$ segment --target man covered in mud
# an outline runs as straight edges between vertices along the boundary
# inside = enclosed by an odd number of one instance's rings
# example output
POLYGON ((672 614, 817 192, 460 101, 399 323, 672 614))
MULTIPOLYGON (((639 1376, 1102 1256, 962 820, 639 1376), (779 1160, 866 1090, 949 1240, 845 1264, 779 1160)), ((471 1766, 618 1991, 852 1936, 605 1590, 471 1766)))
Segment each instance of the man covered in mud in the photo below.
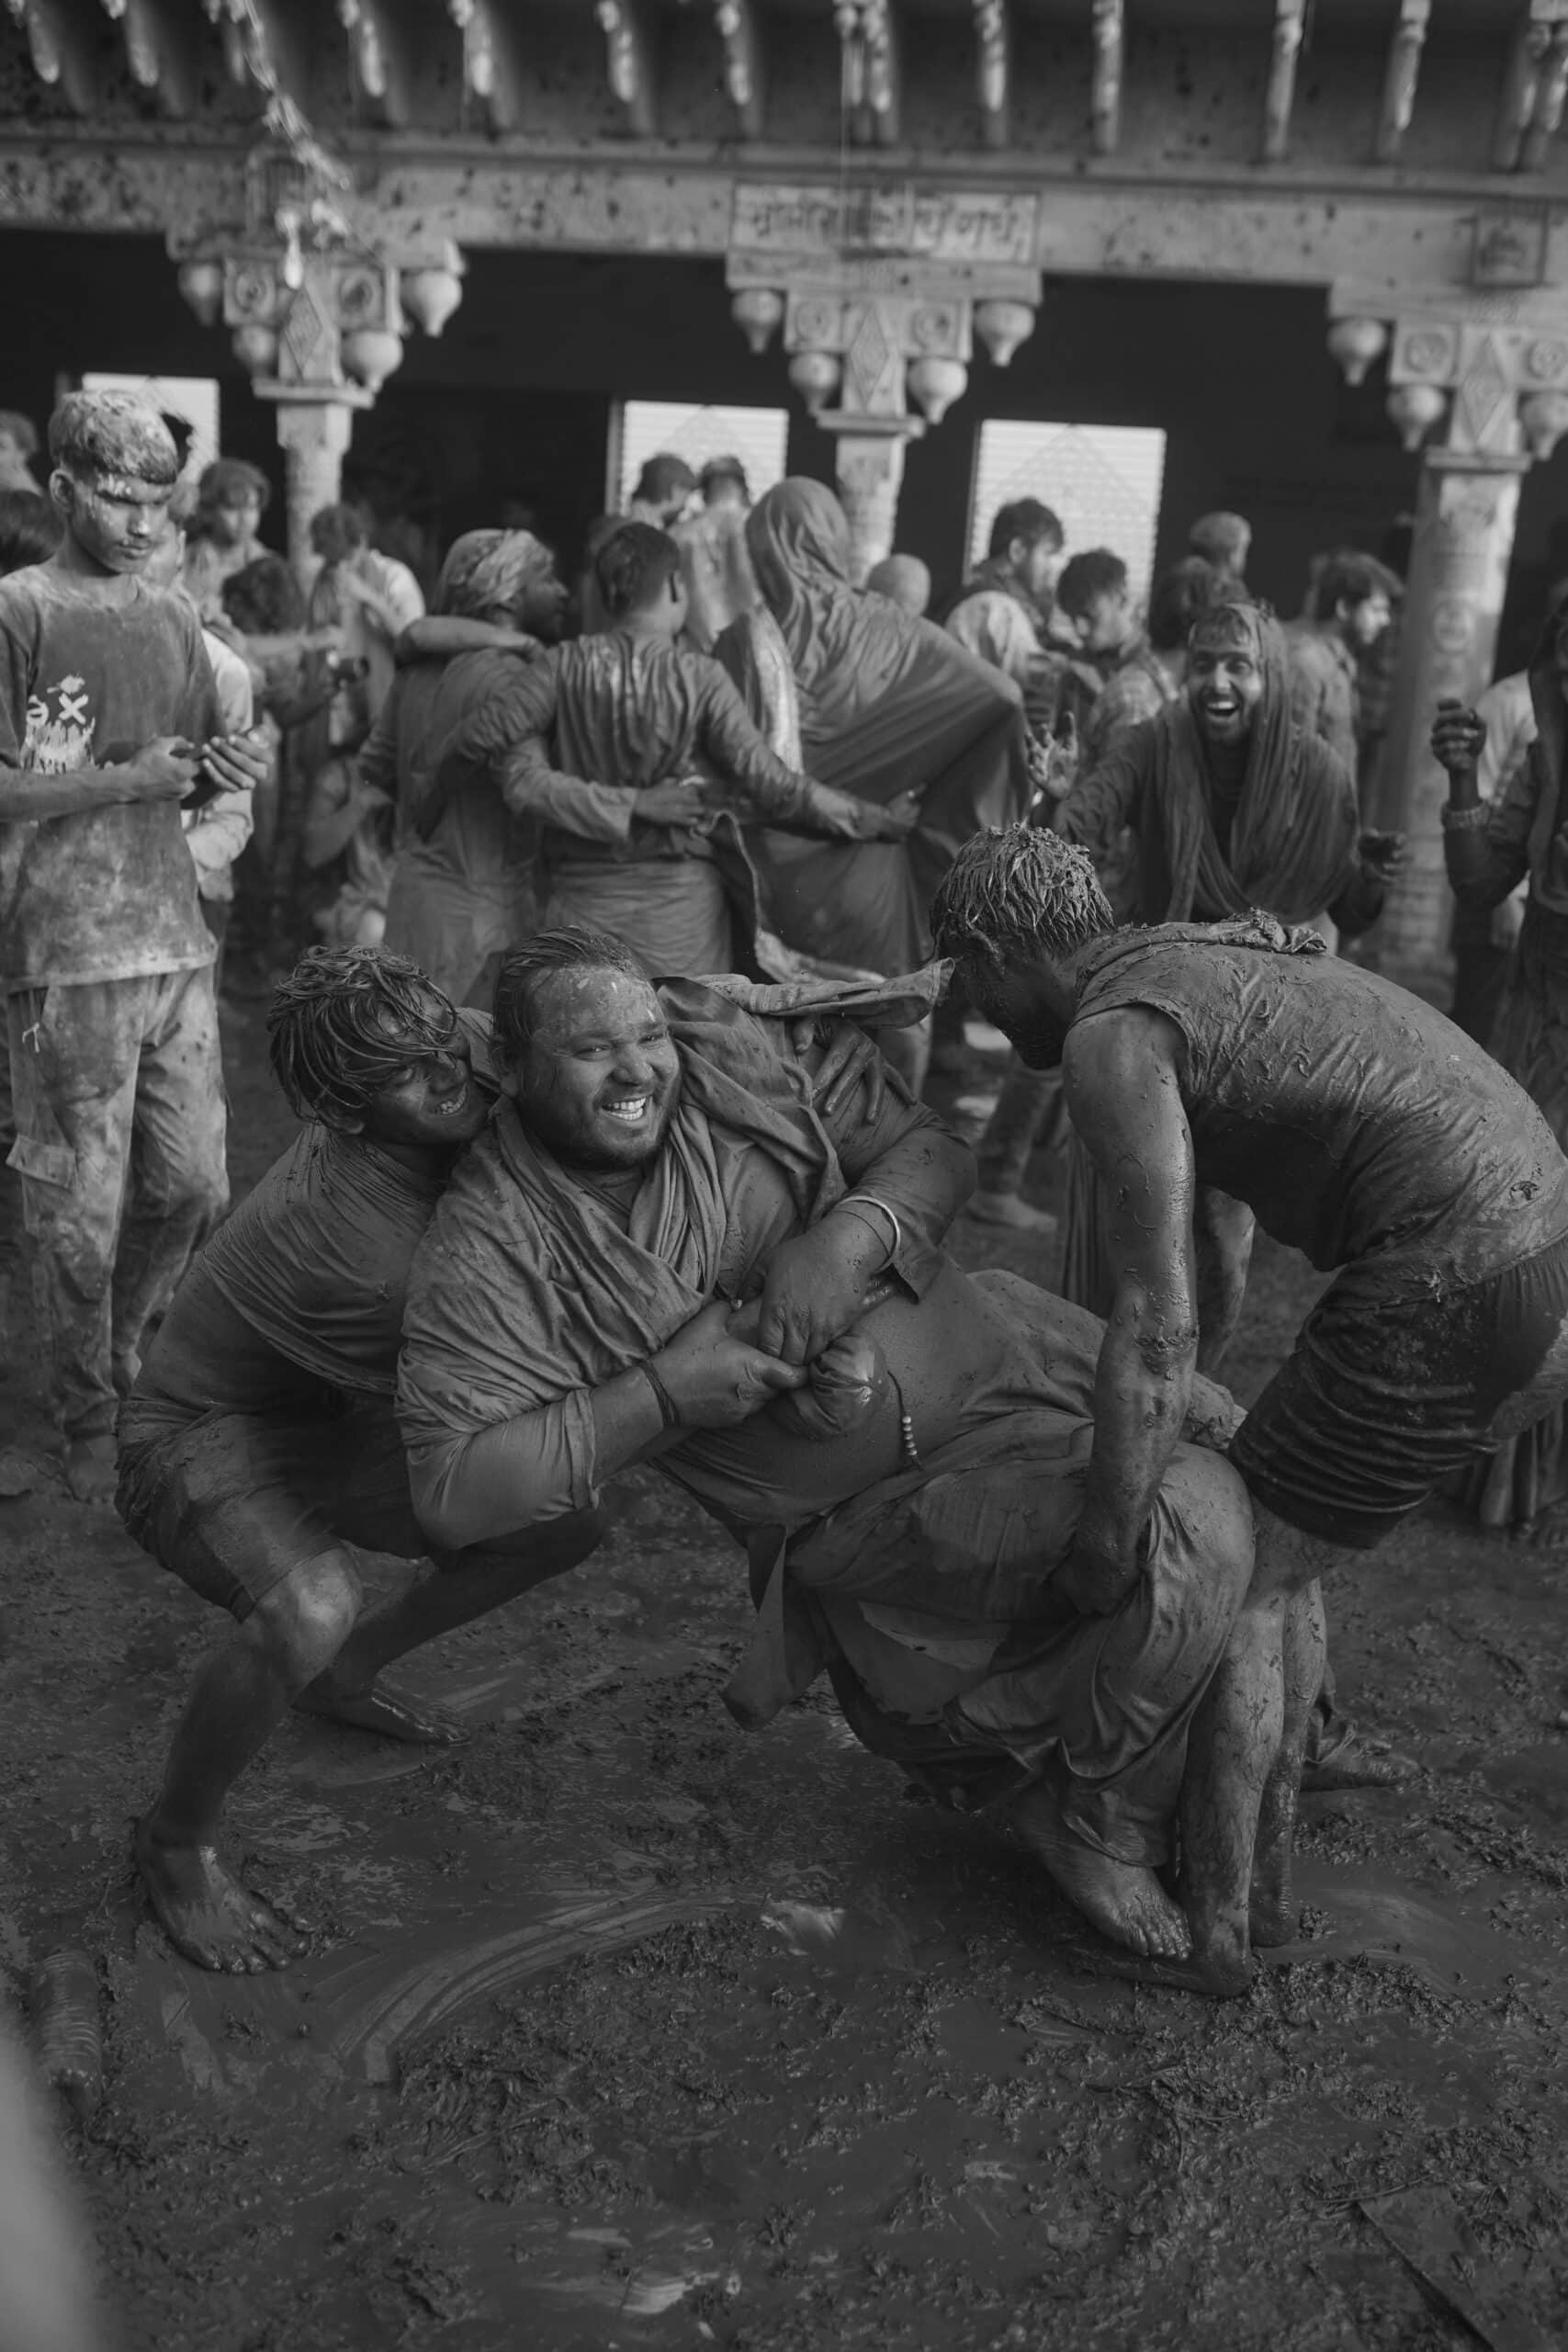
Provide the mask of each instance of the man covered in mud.
POLYGON ((1257 915, 1230 922, 1118 930, 1086 855, 1048 832, 1020 828, 977 837, 960 853, 932 910, 935 933, 973 999, 1035 1068, 1061 1061, 1072 1122, 1112 1196, 1108 1243, 1116 1289, 1097 1371, 1095 1436, 1073 1553, 1057 1583, 1084 1611, 1115 1613, 1146 1583, 1151 1516, 1188 1411, 1199 1337, 1204 1187, 1246 1203, 1261 1227, 1337 1277, 1229 1448, 1253 1498, 1257 1572, 1227 1649, 1195 1721, 1182 1815, 1186 1904, 1202 1985, 1224 1993, 1246 1985, 1253 1944, 1291 1939, 1290 1851, 1304 1734, 1324 1664, 1320 1576, 1375 1546, 1479 1447, 1529 1423, 1568 1386, 1568 1164, 1536 1107, 1490 1057, 1441 1015, 1386 980, 1327 956, 1318 936, 1257 915))
POLYGON ((241 1771, 257 1756, 291 1706, 408 1742, 441 1742, 453 1731, 378 1681, 391 1660, 578 1563, 599 1540, 592 1512, 570 1513, 516 1541, 425 1557, 391 1406, 404 1292, 413 1252, 460 1150, 483 1130, 491 1104, 485 1015, 457 1012, 410 962, 369 948, 311 950, 276 995, 268 1021, 272 1069, 306 1129, 209 1244, 180 1286, 120 1417, 118 1508, 130 1531, 160 1563, 238 1621, 238 1630, 203 1668, 174 1737, 161 1795, 136 1830, 137 1860, 155 1912, 179 1951, 204 1967, 244 1972, 282 1965, 303 1946, 294 1926, 225 1870, 216 1848, 222 1804, 241 1771), (367 1569, 385 1589, 367 1609, 361 1582, 367 1569))
MULTIPOLYGON (((740 1721, 763 1722, 827 1665, 854 1731, 947 1804, 1005 1814, 1084 1915, 1134 1953, 1185 1958, 1189 1930, 1155 1874, 1168 1860, 1189 1724, 1225 1642, 1251 1567, 1251 1525, 1239 1479, 1213 1452, 1173 1447, 1153 1510, 1142 1582, 1110 1614, 1082 1610, 1061 1588, 1077 1521, 1097 1323, 1007 1275, 968 1279, 940 1246, 974 1179, 971 1156, 929 1112, 889 1091, 876 1109, 814 1107, 775 1015, 813 989, 826 1012, 830 983, 767 991, 729 977, 650 984, 619 941, 565 928, 512 949, 497 984, 493 1047, 505 1100, 446 1191, 411 1275, 398 1402, 417 1511, 438 1545, 497 1542, 592 1509, 604 1482, 630 1463, 654 1459, 748 1545, 760 1617, 757 1643, 727 1695, 740 1721)), ((887 982, 837 1000, 858 1017, 919 1018, 931 995, 887 982)), ((1211 1390, 1204 1409, 1227 1435, 1235 1413, 1211 1390)))

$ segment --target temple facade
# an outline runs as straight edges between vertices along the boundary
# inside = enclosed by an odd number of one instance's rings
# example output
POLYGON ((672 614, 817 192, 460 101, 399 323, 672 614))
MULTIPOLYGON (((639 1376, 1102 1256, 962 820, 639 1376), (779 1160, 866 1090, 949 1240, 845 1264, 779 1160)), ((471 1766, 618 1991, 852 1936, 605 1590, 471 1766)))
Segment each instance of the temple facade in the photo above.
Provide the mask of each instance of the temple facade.
POLYGON ((600 499, 612 406, 626 396, 788 406, 791 466, 838 482, 865 568, 897 541, 957 580, 980 424, 1033 417, 1158 425, 1168 435, 1161 554, 1204 507, 1238 507, 1257 526, 1254 585, 1293 612, 1314 550, 1377 541, 1402 509, 1416 521, 1382 822, 1409 830, 1416 853, 1382 925, 1389 966, 1416 977, 1441 955, 1449 917, 1437 813, 1447 787, 1424 746, 1435 698, 1473 693, 1492 675, 1511 560, 1519 637, 1551 579, 1568 574, 1557 518, 1568 461, 1568 178, 1559 130, 1568 93, 1568 0, 0 0, 0 279, 8 327, 0 404, 45 412, 58 383, 92 368, 218 377, 225 390, 224 446, 279 470, 292 548, 349 468, 398 481, 444 536, 481 519, 507 484, 567 540, 600 499))

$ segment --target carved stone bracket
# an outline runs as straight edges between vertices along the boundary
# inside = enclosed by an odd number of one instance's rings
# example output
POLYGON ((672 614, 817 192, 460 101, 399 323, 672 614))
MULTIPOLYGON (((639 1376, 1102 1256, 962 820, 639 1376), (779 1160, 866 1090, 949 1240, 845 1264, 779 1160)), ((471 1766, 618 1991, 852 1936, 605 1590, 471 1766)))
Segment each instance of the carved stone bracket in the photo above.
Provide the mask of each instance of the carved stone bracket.
POLYGON ((163 113, 171 119, 186 119, 195 112, 197 101, 197 67, 187 24, 177 20, 174 0, 102 0, 106 15, 120 26, 129 71, 137 86, 152 96, 163 113))
POLYGON ((1008 0, 973 0, 976 44, 977 95, 983 141, 987 148, 1003 149, 1010 143, 1011 28, 1008 0))
POLYGON ((1275 18, 1265 97, 1265 112, 1261 152, 1264 162, 1281 162, 1289 153, 1290 133, 1300 54, 1304 40, 1308 0, 1275 0, 1275 18))
POLYGON ((606 40, 608 74, 612 91, 626 110, 630 128, 639 136, 651 137, 657 129, 652 51, 640 0, 596 0, 595 15, 606 40))
POLYGON ((26 33, 30 61, 35 74, 46 85, 58 90, 77 115, 93 116, 100 100, 94 62, 70 9, 62 0, 7 0, 11 16, 26 33))
POLYGON ((1115 153, 1120 142, 1125 41, 1124 0, 1094 0, 1093 28, 1094 51, 1091 82, 1091 119, 1094 152, 1108 155, 1115 153))
POLYGON ((520 61, 514 20, 496 0, 447 0, 448 14, 463 37, 464 98, 481 111, 491 131, 502 135, 514 129, 519 119, 518 81, 520 61))
POLYGON ((1494 139, 1492 162, 1501 171, 1536 171, 1542 166, 1550 141, 1560 126, 1568 92, 1568 0, 1530 0, 1512 47, 1494 139))
POLYGON ((338 17, 347 36, 354 84, 360 107, 370 120, 389 128, 404 129, 411 119, 411 88, 402 35, 384 0, 337 0, 338 17))
POLYGON ((1371 361, 1387 346, 1390 414, 1407 448, 1415 451, 1446 420, 1442 447, 1458 456, 1504 458, 1549 457, 1568 424, 1568 301, 1552 295, 1472 299, 1386 322, 1362 309, 1362 289, 1337 287, 1331 295, 1330 347, 1351 380, 1359 380, 1371 361))
POLYGON ((764 127, 764 100, 762 53, 754 0, 716 0, 713 17, 723 49, 726 88, 745 138, 761 139, 764 127))
POLYGON ((1375 150, 1378 162, 1393 163, 1398 159, 1413 114, 1421 61, 1429 25, 1432 0, 1400 0, 1399 12, 1391 39, 1375 150))
POLYGON ((896 146, 901 134, 901 80, 897 27, 891 0, 835 0, 833 17, 840 42, 842 109, 852 142, 863 146, 896 146))

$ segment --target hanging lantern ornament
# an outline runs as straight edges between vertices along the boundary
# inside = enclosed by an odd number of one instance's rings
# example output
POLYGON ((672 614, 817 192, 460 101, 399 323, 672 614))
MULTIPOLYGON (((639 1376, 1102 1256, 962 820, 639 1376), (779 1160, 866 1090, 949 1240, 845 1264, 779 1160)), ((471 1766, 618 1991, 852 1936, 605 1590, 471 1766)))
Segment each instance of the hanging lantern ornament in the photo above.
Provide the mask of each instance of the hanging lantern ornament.
POLYGON ((819 351, 807 351, 797 354, 790 362, 789 379, 800 393, 809 413, 816 416, 838 385, 841 373, 840 361, 830 354, 819 351))
POLYGON ((947 411, 967 388, 967 372, 964 365, 955 359, 927 356, 916 360, 908 369, 907 385, 933 427, 940 425, 947 411))
POLYGON ((742 289, 735 295, 731 303, 731 314, 755 356, 761 356, 784 319, 785 308, 784 298, 776 291, 758 288, 742 289))
POLYGON ((976 304, 972 322, 994 365, 1005 368, 1021 344, 1034 332, 1035 311, 1028 303, 1011 300, 988 300, 976 304))
POLYGON ((1328 350, 1339 365, 1348 386, 1359 387, 1364 382, 1371 366, 1386 348, 1389 338, 1387 326, 1372 318, 1356 317, 1337 320, 1331 327, 1327 338, 1328 350))
POLYGON ((1441 389, 1429 384, 1415 383, 1396 387, 1388 396, 1385 409, 1400 435, 1404 449, 1411 454, 1418 450, 1427 435, 1445 413, 1448 397, 1441 389))

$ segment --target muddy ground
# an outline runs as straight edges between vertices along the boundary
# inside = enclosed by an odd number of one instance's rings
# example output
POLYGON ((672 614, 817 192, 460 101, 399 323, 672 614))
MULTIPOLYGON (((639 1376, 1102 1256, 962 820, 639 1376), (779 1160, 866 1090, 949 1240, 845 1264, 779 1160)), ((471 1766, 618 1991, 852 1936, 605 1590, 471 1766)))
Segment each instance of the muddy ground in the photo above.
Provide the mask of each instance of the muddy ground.
MULTIPOLYGON (((736 1730, 717 1695, 749 1619, 739 1555, 675 1491, 638 1474, 615 1490, 615 1540, 588 1567, 411 1661, 406 1680, 468 1720, 468 1744, 434 1758, 299 1719, 234 1806, 232 1840, 258 1884, 320 1924, 310 1956, 282 1978, 216 1980, 176 1960, 141 1906, 126 1868, 130 1817, 150 1789, 191 1667, 221 1624, 96 1512, 43 1482, 0 1505, 4 1961, 13 1984, 62 1932, 94 1955, 104 1993, 106 2099, 73 2151, 96 2230, 107 2306, 136 2352, 325 2352, 672 2347, 1210 2348, 1554 2346, 1568 2339, 1564 2127, 1568 1764, 1562 1566, 1437 1514, 1411 1526, 1330 1601, 1342 1699, 1422 1761, 1415 1791, 1308 1799, 1299 1863, 1304 1933, 1239 2004, 1216 2007, 1132 1984, 1024 1858, 987 1828, 907 1801, 899 1774, 852 1743, 823 1687, 760 1736, 736 1730)), ((237 1186, 254 1180, 288 1132, 260 1076, 260 1021, 251 1007, 227 1012, 237 1186)), ((1313 1294, 1301 1261, 1261 1252, 1234 1384, 1254 1396, 1313 1294)), ((5 1369, 0 1441, 41 1446, 26 1340, 5 1369)), ((962 1227, 962 1257, 1048 1277, 1051 1253, 962 1227)))

